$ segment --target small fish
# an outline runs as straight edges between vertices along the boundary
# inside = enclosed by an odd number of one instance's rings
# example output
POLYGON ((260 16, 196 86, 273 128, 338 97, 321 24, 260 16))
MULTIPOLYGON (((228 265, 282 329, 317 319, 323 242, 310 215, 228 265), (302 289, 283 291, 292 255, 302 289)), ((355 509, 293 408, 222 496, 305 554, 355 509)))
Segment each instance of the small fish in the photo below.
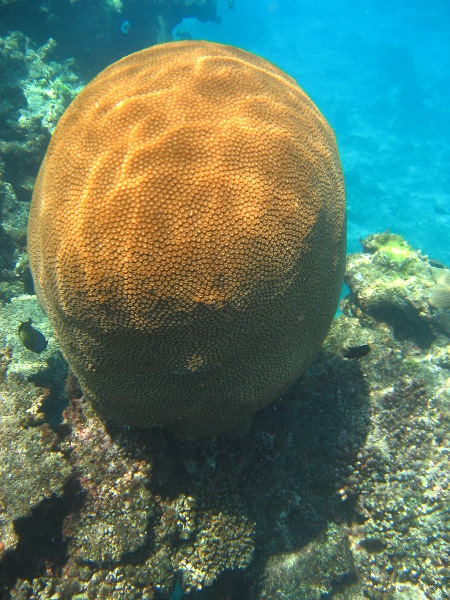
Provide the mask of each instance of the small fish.
POLYGON ((363 357, 367 355, 371 350, 370 344, 365 344, 358 346, 350 346, 343 349, 343 356, 348 359, 354 359, 358 360, 363 357))
POLYGON ((129 33, 130 26, 130 22, 128 20, 124 20, 121 25, 120 29, 123 34, 125 35, 129 33))
POLYGON ((48 343, 46 339, 43 334, 32 326, 32 321, 30 317, 27 322, 22 322, 18 329, 18 334, 21 341, 24 347, 33 352, 39 354, 45 350, 48 343))

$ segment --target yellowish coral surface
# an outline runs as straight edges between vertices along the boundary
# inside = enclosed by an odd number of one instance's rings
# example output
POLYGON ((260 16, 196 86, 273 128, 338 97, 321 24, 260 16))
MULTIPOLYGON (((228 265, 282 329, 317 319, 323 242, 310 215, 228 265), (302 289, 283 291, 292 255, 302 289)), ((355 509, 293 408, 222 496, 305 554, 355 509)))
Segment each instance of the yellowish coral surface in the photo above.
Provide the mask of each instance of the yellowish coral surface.
POLYGON ((122 59, 98 75, 74 101, 59 122, 42 165, 34 191, 28 230, 28 248, 37 297, 49 316, 61 346, 86 395, 102 415, 123 423, 147 426, 169 425, 181 435, 210 435, 229 429, 272 400, 304 370, 322 343, 337 306, 345 264, 346 229, 344 181, 334 133, 315 105, 291 78, 266 60, 233 47, 205 42, 185 41, 159 45, 122 59))

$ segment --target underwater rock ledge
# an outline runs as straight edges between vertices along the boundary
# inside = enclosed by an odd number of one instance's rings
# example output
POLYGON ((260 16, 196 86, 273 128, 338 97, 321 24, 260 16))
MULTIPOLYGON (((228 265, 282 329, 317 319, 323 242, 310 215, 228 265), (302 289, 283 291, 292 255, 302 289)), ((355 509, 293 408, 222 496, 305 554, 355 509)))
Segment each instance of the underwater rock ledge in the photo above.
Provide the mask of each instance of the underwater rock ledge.
POLYGON ((305 376, 270 406, 258 412, 247 435, 180 443, 164 430, 147 431, 102 423, 84 400, 74 378, 65 371, 62 358, 33 296, 15 297, 2 311, 0 345, 0 481, 0 591, 8 598, 174 598, 180 589, 197 599, 290 600, 407 598, 440 599, 450 598, 450 478, 448 468, 450 442, 449 353, 449 270, 410 247, 401 237, 384 232, 362 240, 363 252, 348 256, 346 278, 350 293, 341 303, 342 314, 335 319, 322 350, 305 376), (16 323, 29 315, 50 341, 40 358, 30 358, 16 336, 16 323), (371 351, 357 359, 344 358, 345 348, 369 345, 371 351))
MULTIPOLYGON (((74 58, 84 77, 89 80, 109 64, 131 53, 155 44, 172 40, 172 30, 185 18, 195 18, 204 22, 209 21, 219 23, 216 0, 106 0, 102 2, 93 2, 89 0, 75 0, 63 2, 59 0, 31 3, 26 0, 0 0, 0 37, 12 30, 19 30, 39 44, 44 43, 50 37, 55 39, 57 46, 57 60, 63 60, 68 57, 74 58)), ((232 9, 232 1, 228 0, 228 7, 232 9)))

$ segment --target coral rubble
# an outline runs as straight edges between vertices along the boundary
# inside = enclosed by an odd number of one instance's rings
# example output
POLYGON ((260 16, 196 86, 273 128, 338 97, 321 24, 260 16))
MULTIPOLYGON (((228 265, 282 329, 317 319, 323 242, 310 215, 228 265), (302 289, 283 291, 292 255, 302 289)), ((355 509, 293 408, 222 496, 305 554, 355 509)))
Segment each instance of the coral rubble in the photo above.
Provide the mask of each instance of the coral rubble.
MULTIPOLYGON (((124 428, 101 422, 83 398, 72 375, 65 380, 69 406, 60 385, 65 376, 53 338, 31 297, 14 298, 2 328, 18 314, 29 313, 50 340, 41 358, 17 358, 23 350, 11 329, 1 340, 0 370, 2 403, 0 518, 0 580, 3 592, 13 599, 54 597, 167 599, 181 590, 199 599, 300 600, 330 597, 342 600, 420 598, 434 600, 450 599, 450 476, 447 471, 450 450, 449 341, 434 312, 433 286, 447 286, 448 270, 419 254, 398 237, 390 238, 387 251, 385 233, 363 240, 363 252, 349 257, 346 278, 351 293, 342 301, 343 314, 336 318, 323 348, 309 370, 284 396, 258 413, 246 435, 181 442, 165 431, 124 428), (359 360, 345 359, 343 348, 369 343, 371 351, 359 360), (51 421, 45 405, 52 393, 61 418, 51 421), (402 278, 411 288, 411 277, 415 286, 410 302, 400 300, 402 278), (408 265, 391 257, 391 244, 407 254, 408 265), (372 296, 385 298, 382 312, 368 310, 377 305, 372 296), (422 318, 428 335, 416 337, 422 318), (400 319, 411 324, 398 328, 400 319), (392 282, 399 291, 392 296, 392 282)), ((445 319, 446 297, 437 309, 445 319)))

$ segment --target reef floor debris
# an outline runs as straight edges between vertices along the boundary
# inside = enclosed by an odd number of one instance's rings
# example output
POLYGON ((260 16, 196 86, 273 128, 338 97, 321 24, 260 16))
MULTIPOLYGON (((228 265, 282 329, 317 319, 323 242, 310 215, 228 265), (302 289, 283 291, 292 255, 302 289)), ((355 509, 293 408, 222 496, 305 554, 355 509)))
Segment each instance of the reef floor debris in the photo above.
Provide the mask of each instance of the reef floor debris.
POLYGON ((450 401, 448 315, 449 270, 410 247, 400 236, 384 233, 362 239, 363 252, 348 256, 346 278, 350 293, 341 303, 342 314, 335 319, 321 352, 306 374, 281 397, 257 414, 246 435, 181 442, 165 431, 124 428, 102 422, 83 398, 73 374, 68 374, 48 326, 31 296, 14 297, 1 314, 0 361, 0 590, 5 598, 93 598, 168 599, 186 593, 197 599, 288 600, 414 598, 441 600, 450 597, 450 475, 448 471, 450 448, 450 401), (16 321, 26 311, 50 339, 48 347, 39 357, 23 348, 17 336, 16 321), (369 344, 371 351, 357 360, 344 359, 341 349, 369 344))

